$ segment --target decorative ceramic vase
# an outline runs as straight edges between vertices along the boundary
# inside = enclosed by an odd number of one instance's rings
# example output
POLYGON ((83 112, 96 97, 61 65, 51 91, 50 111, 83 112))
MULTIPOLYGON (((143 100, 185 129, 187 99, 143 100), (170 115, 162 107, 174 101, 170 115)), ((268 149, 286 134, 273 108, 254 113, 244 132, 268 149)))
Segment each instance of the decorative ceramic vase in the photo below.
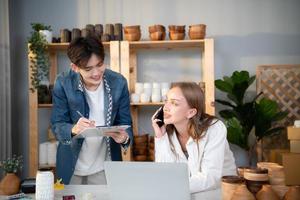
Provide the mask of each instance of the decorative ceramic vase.
POLYGON ((284 197, 284 200, 299 200, 300 198, 300 186, 291 186, 287 192, 284 197))
POLYGON ((248 190, 245 184, 241 184, 241 185, 237 187, 237 188, 233 194, 231 200, 255 200, 255 198, 253 194, 248 190))
POLYGON ((10 195, 17 194, 19 192, 20 184, 20 180, 18 176, 14 173, 7 173, 3 179, 2 180, 0 184, 0 192, 1 190, 4 195, 10 195))
POLYGON ((36 199, 43 200, 53 200, 54 198, 54 176, 52 172, 48 169, 46 170, 40 170, 37 172, 36 179, 36 199))
POLYGON ((39 33, 44 36, 44 37, 48 43, 51 43, 52 41, 52 31, 46 30, 40 30, 39 33))
POLYGON ((256 196, 257 200, 280 200, 279 196, 273 191, 270 185, 263 185, 262 189, 256 194, 256 196))
POLYGON ((237 176, 223 176, 222 179, 222 187, 221 185, 222 191, 222 199, 225 200, 231 200, 233 194, 238 186, 239 186, 243 183, 243 179, 241 177, 237 176))

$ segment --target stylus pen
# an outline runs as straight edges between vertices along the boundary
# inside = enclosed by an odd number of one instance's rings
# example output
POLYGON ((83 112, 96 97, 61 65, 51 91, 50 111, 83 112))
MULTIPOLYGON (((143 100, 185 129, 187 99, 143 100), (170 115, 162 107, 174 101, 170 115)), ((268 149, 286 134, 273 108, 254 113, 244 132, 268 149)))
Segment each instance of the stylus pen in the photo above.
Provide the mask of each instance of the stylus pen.
POLYGON ((76 112, 81 116, 79 117, 83 117, 84 119, 84 117, 81 113, 81 112, 77 110, 76 112))

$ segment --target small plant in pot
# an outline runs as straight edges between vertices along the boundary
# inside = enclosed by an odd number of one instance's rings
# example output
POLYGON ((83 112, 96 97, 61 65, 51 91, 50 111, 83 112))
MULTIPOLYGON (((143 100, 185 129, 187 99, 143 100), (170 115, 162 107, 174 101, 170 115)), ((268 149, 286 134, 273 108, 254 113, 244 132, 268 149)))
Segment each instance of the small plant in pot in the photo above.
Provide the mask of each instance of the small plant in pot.
POLYGON ((41 80, 48 79, 49 69, 50 64, 49 61, 49 56, 47 52, 48 44, 46 37, 41 31, 48 30, 46 31, 51 31, 51 27, 40 23, 32 23, 31 26, 33 30, 31 33, 31 35, 28 39, 29 47, 29 64, 32 72, 30 77, 31 81, 31 86, 33 86, 29 89, 33 92, 37 89, 40 84, 41 80))
POLYGON ((262 93, 251 97, 249 101, 245 101, 246 92, 249 87, 255 80, 255 76, 250 76, 247 71, 236 71, 229 77, 225 76, 221 79, 215 80, 215 84, 216 88, 227 94, 228 100, 217 99, 216 102, 227 107, 227 109, 221 110, 219 113, 224 120, 227 127, 227 137, 229 142, 238 146, 247 151, 249 154, 249 165, 253 165, 257 163, 250 163, 253 156, 256 156, 256 144, 264 137, 272 136, 274 134, 280 134, 284 128, 275 124, 288 114, 279 110, 278 104, 274 101, 264 97, 262 93), (255 141, 252 145, 249 141, 249 136, 254 131, 255 141))
POLYGON ((21 156, 12 155, 14 156, 11 158, 9 158, 0 162, 0 169, 2 169, 5 173, 6 174, 0 183, 0 192, 4 194, 5 195, 10 195, 15 194, 19 192, 20 183, 20 179, 19 178, 16 174, 18 171, 22 169, 23 165, 23 157, 21 156))

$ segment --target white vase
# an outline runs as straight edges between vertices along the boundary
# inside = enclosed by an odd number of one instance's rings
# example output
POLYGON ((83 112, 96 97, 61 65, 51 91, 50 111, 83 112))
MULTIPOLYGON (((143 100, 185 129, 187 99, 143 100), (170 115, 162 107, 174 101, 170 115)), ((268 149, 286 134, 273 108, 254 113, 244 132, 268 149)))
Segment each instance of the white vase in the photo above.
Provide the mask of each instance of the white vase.
POLYGON ((36 177, 36 199, 39 200, 53 200, 54 198, 54 176, 52 172, 50 171, 38 171, 36 177))
POLYGON ((50 43, 52 42, 52 32, 48 30, 40 30, 39 33, 44 36, 47 42, 50 43))

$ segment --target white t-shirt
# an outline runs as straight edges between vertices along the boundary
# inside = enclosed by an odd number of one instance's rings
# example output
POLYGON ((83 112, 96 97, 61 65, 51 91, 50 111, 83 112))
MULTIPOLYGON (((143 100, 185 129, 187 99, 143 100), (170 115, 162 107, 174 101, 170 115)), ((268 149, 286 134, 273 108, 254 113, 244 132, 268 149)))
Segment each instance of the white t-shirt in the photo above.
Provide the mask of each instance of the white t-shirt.
MULTIPOLYGON (((85 176, 93 174, 104 170, 104 160, 108 160, 107 149, 106 141, 104 137, 89 137, 84 139, 75 168, 74 175, 85 176)), ((105 125, 104 106, 104 87, 102 81, 98 88, 94 91, 90 91, 85 88, 87 101, 90 110, 89 115, 89 119, 95 121, 95 126, 101 126, 105 125)))

